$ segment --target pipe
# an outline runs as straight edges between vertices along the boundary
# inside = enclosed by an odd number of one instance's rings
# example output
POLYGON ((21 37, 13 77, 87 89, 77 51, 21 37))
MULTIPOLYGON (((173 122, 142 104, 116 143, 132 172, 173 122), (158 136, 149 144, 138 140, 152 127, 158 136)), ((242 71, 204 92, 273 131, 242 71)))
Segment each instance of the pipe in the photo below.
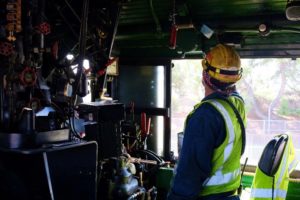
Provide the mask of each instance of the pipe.
POLYGON ((66 5, 67 5, 75 17, 78 21, 79 22, 81 22, 80 18, 76 12, 68 1, 69 0, 65 0, 66 5))
POLYGON ((4 107, 4 88, 2 82, 3 84, 3 77, 1 74, 0 79, 0 108, 1 106, 0 115, 0 128, 2 131, 3 127, 4 117, 4 111, 3 113, 4 107))
MULTIPOLYGON (((116 39, 122 41, 120 40, 125 40, 132 39, 139 40, 145 38, 155 37, 156 36, 152 33, 146 32, 142 33, 131 33, 133 34, 128 33, 123 35, 120 34, 116 36, 116 39)), ((234 33, 238 32, 245 33, 253 33, 257 34, 259 33, 258 29, 227 29, 225 30, 220 30, 217 32, 222 33, 234 33)), ((296 28, 288 27, 290 28, 278 27, 271 28, 270 31, 273 33, 285 32, 296 33, 300 33, 300 29, 296 28)), ((193 24, 180 24, 176 26, 179 29, 190 29, 195 28, 193 24)), ((170 34, 168 33, 162 33, 162 37, 166 37, 170 34)))
POLYGON ((190 23, 186 23, 188 24, 177 24, 176 23, 177 29, 181 30, 179 29, 194 29, 195 28, 194 24, 190 23))
POLYGON ((276 27, 276 28, 274 31, 271 26, 271 32, 275 31, 276 32, 285 32, 286 31, 287 32, 300 33, 300 29, 299 28, 287 27, 288 28, 282 27, 276 27))
POLYGON ((142 163, 147 164, 156 165, 159 163, 156 161, 143 159, 139 158, 131 157, 130 160, 130 162, 135 163, 142 163))
MULTIPOLYGON (((37 25, 39 26, 44 22, 45 12, 46 3, 45 0, 41 0, 40 2, 39 0, 39 7, 38 18, 37 16, 38 20, 37 19, 38 23, 37 25)), ((39 33, 38 37, 39 47, 40 51, 39 49, 39 60, 42 64, 43 60, 43 51, 42 51, 45 47, 45 38, 43 33, 41 33, 43 32, 39 33)))
MULTIPOLYGON (((82 62, 85 55, 86 41, 87 33, 87 29, 88 23, 87 25, 88 19, 89 1, 90 0, 85 0, 83 4, 83 8, 82 15, 80 31, 79 42, 79 56, 82 60, 82 62)), ((80 66, 82 71, 82 69, 82 63, 78 65, 80 66)))
MULTIPOLYGON (((153 33, 150 33, 150 30, 149 32, 141 33, 132 33, 132 34, 130 33, 122 35, 118 34, 115 39, 120 40, 130 40, 128 39, 140 40, 144 38, 148 38, 155 37, 157 36, 153 33)), ((165 38, 169 36, 169 33, 162 33, 161 36, 161 38, 165 38)))
POLYGON ((154 10, 153 4, 153 0, 149 0, 149 3, 151 11, 152 16, 156 25, 156 29, 158 33, 161 33, 162 31, 161 25, 157 16, 154 10))
POLYGON ((119 22, 121 8, 121 4, 120 4, 118 5, 117 6, 117 10, 113 13, 116 13, 114 17, 114 23, 113 32, 110 37, 108 41, 110 41, 108 55, 107 53, 108 57, 110 57, 114 42, 116 35, 119 22))
MULTIPOLYGON (((270 31, 273 32, 277 33, 278 32, 287 32, 300 33, 300 29, 291 27, 270 27, 270 31)), ((257 29, 229 29, 227 30, 223 30, 219 32, 223 32, 227 33, 236 32, 241 32, 246 33, 244 32, 251 33, 257 33, 260 31, 257 29)))
POLYGON ((78 69, 74 84, 75 88, 72 92, 73 92, 72 97, 73 100, 74 98, 74 103, 76 102, 75 99, 77 98, 75 98, 81 83, 83 67, 83 60, 85 56, 86 43, 87 33, 87 29, 88 23, 87 25, 88 19, 89 1, 90 0, 84 0, 83 4, 82 15, 80 31, 79 42, 79 52, 78 61, 79 61, 78 65, 78 69))
POLYGON ((157 188, 154 186, 148 190, 147 193, 147 199, 154 200, 156 200, 157 196, 157 188))
POLYGON ((68 26, 72 33, 77 39, 79 36, 75 30, 73 28, 71 24, 64 15, 62 11, 61 10, 60 5, 59 7, 57 4, 56 9, 63 20, 68 26))
POLYGON ((24 53, 25 61, 29 60, 30 58, 32 43, 32 34, 33 30, 32 19, 32 9, 33 9, 30 1, 23 1, 24 3, 24 8, 26 15, 25 17, 23 31, 24 29, 24 41, 23 39, 24 46, 23 44, 24 50, 23 48, 24 53))
POLYGON ((145 188, 141 187, 138 188, 139 191, 136 192, 131 195, 126 199, 129 200, 135 200, 137 197, 142 196, 141 200, 144 200, 145 198, 146 192, 145 188))

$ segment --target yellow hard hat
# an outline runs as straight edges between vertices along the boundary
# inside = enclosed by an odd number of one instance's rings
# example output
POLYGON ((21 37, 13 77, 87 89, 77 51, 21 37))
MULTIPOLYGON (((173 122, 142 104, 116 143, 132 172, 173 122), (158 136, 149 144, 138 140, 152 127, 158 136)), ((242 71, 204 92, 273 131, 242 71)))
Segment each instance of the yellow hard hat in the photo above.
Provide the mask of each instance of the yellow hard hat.
POLYGON ((237 52, 231 47, 226 45, 220 44, 218 44, 218 45, 212 48, 206 55, 202 62, 203 69, 213 78, 221 82, 228 83, 234 83, 241 79, 242 73, 242 71, 240 58, 237 52))

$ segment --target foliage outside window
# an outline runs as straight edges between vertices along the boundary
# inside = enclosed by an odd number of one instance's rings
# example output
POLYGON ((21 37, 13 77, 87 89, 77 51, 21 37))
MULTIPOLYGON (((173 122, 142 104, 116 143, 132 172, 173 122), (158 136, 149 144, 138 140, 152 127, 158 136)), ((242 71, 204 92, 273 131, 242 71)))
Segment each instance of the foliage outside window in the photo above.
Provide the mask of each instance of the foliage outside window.
MULTIPOLYGON (((263 149, 269 140, 278 134, 287 133, 292 137, 296 152, 296 156, 300 161, 300 65, 300 61, 288 59, 242 59, 243 76, 237 85, 238 91, 245 100, 247 116, 246 136, 247 140, 246 151, 243 159, 248 158, 248 164, 253 165, 257 165, 259 159, 263 149)), ((177 154, 177 133, 183 131, 185 117, 204 96, 204 89, 201 82, 201 73, 202 69, 200 60, 173 60, 174 66, 172 70, 172 134, 171 149, 177 154)))

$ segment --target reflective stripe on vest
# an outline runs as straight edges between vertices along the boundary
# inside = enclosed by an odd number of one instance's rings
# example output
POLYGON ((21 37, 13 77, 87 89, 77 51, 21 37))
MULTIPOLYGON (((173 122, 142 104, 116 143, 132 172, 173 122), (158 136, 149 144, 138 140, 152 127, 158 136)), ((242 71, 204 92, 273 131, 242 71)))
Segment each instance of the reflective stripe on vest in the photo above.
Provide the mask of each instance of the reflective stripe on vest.
POLYGON ((215 174, 214 176, 210 177, 208 183, 207 181, 206 186, 219 185, 225 184, 228 183, 233 180, 238 176, 239 176, 240 172, 240 169, 237 169, 233 172, 222 174, 222 170, 218 170, 215 174))
POLYGON ((272 192, 273 194, 273 198, 285 198, 287 193, 287 191, 279 189, 274 189, 274 193, 272 189, 258 188, 256 188, 251 190, 251 198, 272 198, 272 192))
POLYGON ((298 160, 294 159, 289 166, 289 170, 288 168, 289 172, 290 174, 296 167, 298 163, 298 160))
POLYGON ((275 188, 279 188, 284 176, 286 169, 287 171, 288 165, 285 163, 287 163, 288 155, 288 150, 289 148, 287 143, 285 149, 282 160, 280 161, 283 163, 283 167, 281 167, 281 168, 278 179, 275 184, 275 188))
MULTIPOLYGON (((226 124, 228 128, 229 137, 228 142, 225 148, 224 153, 224 157, 223 164, 227 161, 232 151, 235 137, 234 128, 234 127, 229 114, 222 104, 217 101, 210 101, 211 105, 212 104, 220 111, 224 118, 226 124)), ((228 183, 236 178, 240 173, 240 169, 236 169, 232 172, 224 174, 222 174, 222 170, 223 166, 221 166, 216 172, 213 176, 209 177, 206 181, 204 181, 203 185, 206 186, 220 185, 228 183)))
POLYGON ((222 114, 225 120, 225 122, 228 128, 229 136, 228 142, 225 148, 224 153, 224 159, 223 163, 225 163, 229 157, 233 148, 233 145, 235 137, 234 129, 233 124, 231 120, 230 116, 226 109, 224 108, 222 104, 216 101, 211 101, 211 103, 217 107, 219 111, 221 111, 222 114))

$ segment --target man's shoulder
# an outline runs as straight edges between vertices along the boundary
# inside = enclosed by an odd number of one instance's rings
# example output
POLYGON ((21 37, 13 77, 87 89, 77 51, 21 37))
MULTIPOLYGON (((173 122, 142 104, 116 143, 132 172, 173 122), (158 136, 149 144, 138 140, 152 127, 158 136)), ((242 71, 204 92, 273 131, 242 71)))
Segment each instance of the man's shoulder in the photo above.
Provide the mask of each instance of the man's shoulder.
POLYGON ((215 117, 220 115, 220 114, 217 110, 211 103, 212 100, 207 100, 202 102, 201 103, 201 104, 196 105, 195 108, 194 112, 195 116, 200 116, 211 117, 215 117))

